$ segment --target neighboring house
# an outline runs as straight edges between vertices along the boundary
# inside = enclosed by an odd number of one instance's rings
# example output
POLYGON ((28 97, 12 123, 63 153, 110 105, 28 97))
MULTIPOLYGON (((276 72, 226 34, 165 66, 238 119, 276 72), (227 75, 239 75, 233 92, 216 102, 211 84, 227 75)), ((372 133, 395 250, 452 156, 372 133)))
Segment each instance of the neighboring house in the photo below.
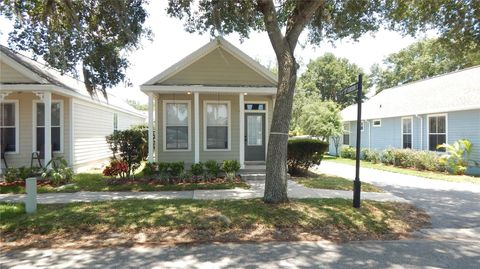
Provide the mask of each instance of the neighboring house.
MULTIPOLYGON (((84 83, 58 72, 1 45, 0 48, 0 144, 5 150, 5 158, 9 167, 31 166, 32 152, 40 151, 43 165, 51 159, 53 150, 53 156, 63 156, 75 170, 92 165, 111 156, 111 152, 106 142, 105 137, 114 131, 128 128, 132 125, 145 123, 145 116, 111 94, 106 101, 103 96, 91 97, 85 89, 84 83)), ((4 170, 5 166, 2 159, 0 168, 4 170)), ((36 160, 34 165, 39 165, 36 160)))
MULTIPOLYGON (((384 90, 363 103, 362 108, 362 120, 361 147, 380 150, 390 147, 437 151, 436 146, 443 143, 452 143, 460 139, 469 139, 473 144, 472 160, 480 161, 480 66, 474 67, 406 84, 384 90)), ((344 123, 345 135, 340 139, 340 144, 355 146, 356 140, 356 123, 357 109, 355 104, 346 108, 341 112, 344 123)), ((468 172, 472 174, 480 174, 480 169, 476 167, 470 167, 468 172)), ((334 143, 330 143, 330 153, 335 154, 334 143)))
POLYGON ((139 88, 149 96, 149 129, 150 133, 149 150, 149 160, 166 162, 183 161, 188 165, 209 160, 220 161, 230 159, 238 160, 243 168, 247 164, 261 164, 265 162, 269 131, 277 85, 277 76, 222 38, 216 38, 144 84, 139 88), (153 155, 153 132, 155 127, 156 138, 155 153, 153 155))

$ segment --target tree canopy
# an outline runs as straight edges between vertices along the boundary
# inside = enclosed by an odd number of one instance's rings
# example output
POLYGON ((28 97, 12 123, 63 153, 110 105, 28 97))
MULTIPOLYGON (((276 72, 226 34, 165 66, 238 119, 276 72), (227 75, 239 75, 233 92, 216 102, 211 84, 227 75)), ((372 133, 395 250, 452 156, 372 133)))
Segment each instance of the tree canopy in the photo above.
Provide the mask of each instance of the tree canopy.
POLYGON ((141 37, 149 37, 150 31, 143 25, 147 17, 147 13, 144 8, 145 0, 94 0, 90 1, 78 0, 46 0, 42 1, 30 0, 4 0, 0 5, 0 14, 14 20, 14 29, 9 35, 9 45, 16 50, 32 51, 35 57, 41 56, 46 63, 64 73, 68 73, 78 77, 77 66, 81 65, 83 78, 86 86, 91 95, 98 89, 106 96, 106 89, 126 80, 125 71, 129 64, 127 57, 127 51, 138 48, 141 37))
POLYGON ((383 62, 383 67, 377 63, 371 67, 372 79, 376 85, 377 92, 387 88, 414 81, 450 72, 480 64, 480 45, 475 43, 467 44, 459 51, 452 48, 440 40, 436 39, 426 39, 415 43, 400 51, 392 54, 385 58, 383 62))
MULTIPOLYGON (((348 59, 337 57, 331 53, 327 53, 322 56, 312 61, 307 65, 307 70, 300 76, 294 99, 297 100, 297 94, 303 93, 307 99, 308 98, 319 99, 323 101, 335 101, 343 108, 356 102, 356 95, 354 94, 343 96, 337 96, 337 92, 342 89, 357 82, 359 74, 364 74, 363 70, 355 64, 349 62, 348 59)), ((369 80, 367 76, 364 76, 364 92, 368 91, 369 80)))
POLYGON ((333 101, 315 101, 311 103, 306 105, 302 108, 302 112, 300 116, 298 121, 300 126, 305 134, 311 135, 319 138, 324 141, 328 141, 329 138, 333 136, 340 136, 343 132, 342 119, 341 119, 339 106, 333 101))

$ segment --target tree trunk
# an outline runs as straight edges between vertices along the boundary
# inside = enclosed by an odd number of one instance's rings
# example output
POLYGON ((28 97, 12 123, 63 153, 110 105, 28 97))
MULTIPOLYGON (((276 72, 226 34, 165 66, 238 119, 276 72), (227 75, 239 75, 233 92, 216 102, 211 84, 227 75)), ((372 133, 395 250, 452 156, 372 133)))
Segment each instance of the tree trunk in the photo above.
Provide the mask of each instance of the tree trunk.
POLYGON ((287 156, 288 134, 292 110, 293 101, 293 97, 297 76, 296 78, 297 65, 292 51, 287 46, 278 58, 279 66, 279 79, 275 105, 269 138, 268 147, 266 169, 266 177, 264 197, 264 202, 269 203, 283 203, 288 202, 287 189, 287 156))

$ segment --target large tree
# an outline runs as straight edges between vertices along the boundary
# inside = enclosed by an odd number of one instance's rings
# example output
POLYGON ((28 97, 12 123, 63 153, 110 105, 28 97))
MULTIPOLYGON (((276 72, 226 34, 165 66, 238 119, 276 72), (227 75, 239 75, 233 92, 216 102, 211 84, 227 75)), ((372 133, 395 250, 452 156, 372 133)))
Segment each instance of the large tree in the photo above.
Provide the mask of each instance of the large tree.
POLYGON ((64 73, 68 73, 78 77, 77 68, 80 64, 86 87, 92 95, 97 89, 106 96, 106 89, 123 81, 127 82, 124 72, 129 65, 127 58, 127 52, 138 47, 141 38, 150 36, 150 30, 143 26, 147 15, 144 6, 145 0, 93 0, 89 1, 79 0, 3 0, 0 5, 0 14, 14 20, 14 29, 9 35, 9 45, 16 50, 32 51, 35 57, 41 56, 46 63, 64 73))
MULTIPOLYGON (((307 66, 307 70, 300 76, 297 91, 301 91, 304 92, 307 98, 319 99, 323 101, 335 101, 343 108, 356 102, 356 95, 354 94, 342 96, 337 94, 338 91, 358 81, 358 75, 364 73, 362 69, 345 58, 340 58, 331 53, 327 53, 310 62, 307 66)), ((364 76, 364 91, 368 90, 368 77, 364 76)))
POLYGON ((396 86, 402 84, 450 72, 480 64, 480 44, 475 42, 464 44, 461 50, 454 49, 443 41, 438 39, 427 39, 415 43, 400 51, 392 54, 385 58, 383 62, 383 67, 378 64, 373 65, 371 69, 372 76, 378 92, 384 89, 396 86))
POLYGON ((420 30, 435 28, 444 36, 451 36, 460 42, 468 40, 480 41, 479 24, 480 1, 436 0, 417 1, 413 0, 353 0, 349 1, 337 0, 298 1, 294 0, 256 0, 231 1, 227 0, 170 0, 167 11, 170 15, 183 20, 187 31, 203 33, 208 32, 213 35, 237 32, 241 38, 247 38, 252 30, 266 31, 278 61, 278 85, 267 155, 267 165, 264 201, 270 203, 279 203, 288 201, 287 190, 287 147, 289 127, 298 67, 294 54, 300 35, 306 27, 309 31, 308 40, 311 44, 319 45, 321 41, 348 38, 356 39, 366 32, 378 30, 382 26, 412 34, 420 30))

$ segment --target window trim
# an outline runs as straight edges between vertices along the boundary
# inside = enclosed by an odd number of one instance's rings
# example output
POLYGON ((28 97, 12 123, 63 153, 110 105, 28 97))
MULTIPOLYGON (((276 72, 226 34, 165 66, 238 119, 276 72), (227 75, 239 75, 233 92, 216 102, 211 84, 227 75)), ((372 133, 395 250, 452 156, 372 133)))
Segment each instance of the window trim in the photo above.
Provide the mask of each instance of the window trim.
POLYGON ((413 143, 414 132, 413 127, 414 123, 412 115, 407 117, 401 117, 401 136, 400 134, 401 140, 401 148, 404 149, 403 144, 403 134, 404 136, 403 129, 403 123, 404 119, 410 119, 411 121, 411 132, 409 133, 411 136, 411 143, 412 145, 410 149, 412 149, 414 148, 413 143))
MULTIPOLYGON (((60 150, 58 151, 54 151, 51 153, 59 153, 63 154, 64 152, 64 100, 60 99, 52 99, 50 104, 59 103, 60 103, 60 150)), ((37 150, 37 136, 36 138, 37 132, 37 104, 40 103, 44 103, 43 101, 39 100, 33 100, 32 117, 32 152, 36 152, 37 150)))
POLYGON ((15 107, 14 109, 15 117, 15 151, 4 152, 6 153, 4 154, 19 154, 19 145, 20 147, 19 138, 19 100, 17 99, 7 99, 9 100, 4 100, 0 101, 0 103, 5 104, 9 103, 13 103, 15 107))
POLYGON ((377 128, 380 127, 381 127, 381 123, 382 123, 381 119, 373 119, 372 122, 372 126, 377 128), (379 125, 375 125, 375 121, 378 121, 379 123, 379 125))
POLYGON ((350 145, 351 128, 350 122, 344 122, 342 126, 344 134, 343 132, 342 136, 342 145, 350 145), (349 126, 348 127, 347 134, 348 132, 349 139, 348 144, 345 144, 344 141, 344 135, 346 134, 345 131, 345 125, 349 126))
POLYGON ((231 117, 231 101, 229 100, 204 100, 203 103, 203 150, 205 151, 224 152, 231 151, 231 124, 232 126, 231 117), (228 147, 225 149, 208 149, 207 146, 207 104, 227 104, 228 119, 227 130, 227 139, 228 147))
MULTIPOLYGON (((441 113, 437 114, 433 114, 427 115, 427 125, 426 123, 427 129, 427 143, 426 143, 428 152, 433 150, 430 150, 430 138, 429 138, 431 133, 430 132, 430 118, 435 117, 440 117, 444 116, 445 118, 445 143, 448 143, 448 113, 441 113)), ((433 152, 439 152, 438 150, 434 150, 433 152)), ((432 133, 435 134, 442 134, 440 133, 432 133)))
POLYGON ((113 114, 113 132, 118 131, 118 114, 119 113, 115 112, 113 114))
POLYGON ((191 146, 192 137, 191 136, 192 129, 191 116, 191 100, 162 100, 162 112, 163 120, 162 124, 163 128, 162 132, 163 138, 162 137, 163 147, 163 152, 190 152, 192 147, 191 146), (188 145, 187 149, 167 149, 166 144, 166 137, 167 123, 166 114, 167 104, 187 104, 187 113, 188 121, 187 119, 188 137, 188 145))

